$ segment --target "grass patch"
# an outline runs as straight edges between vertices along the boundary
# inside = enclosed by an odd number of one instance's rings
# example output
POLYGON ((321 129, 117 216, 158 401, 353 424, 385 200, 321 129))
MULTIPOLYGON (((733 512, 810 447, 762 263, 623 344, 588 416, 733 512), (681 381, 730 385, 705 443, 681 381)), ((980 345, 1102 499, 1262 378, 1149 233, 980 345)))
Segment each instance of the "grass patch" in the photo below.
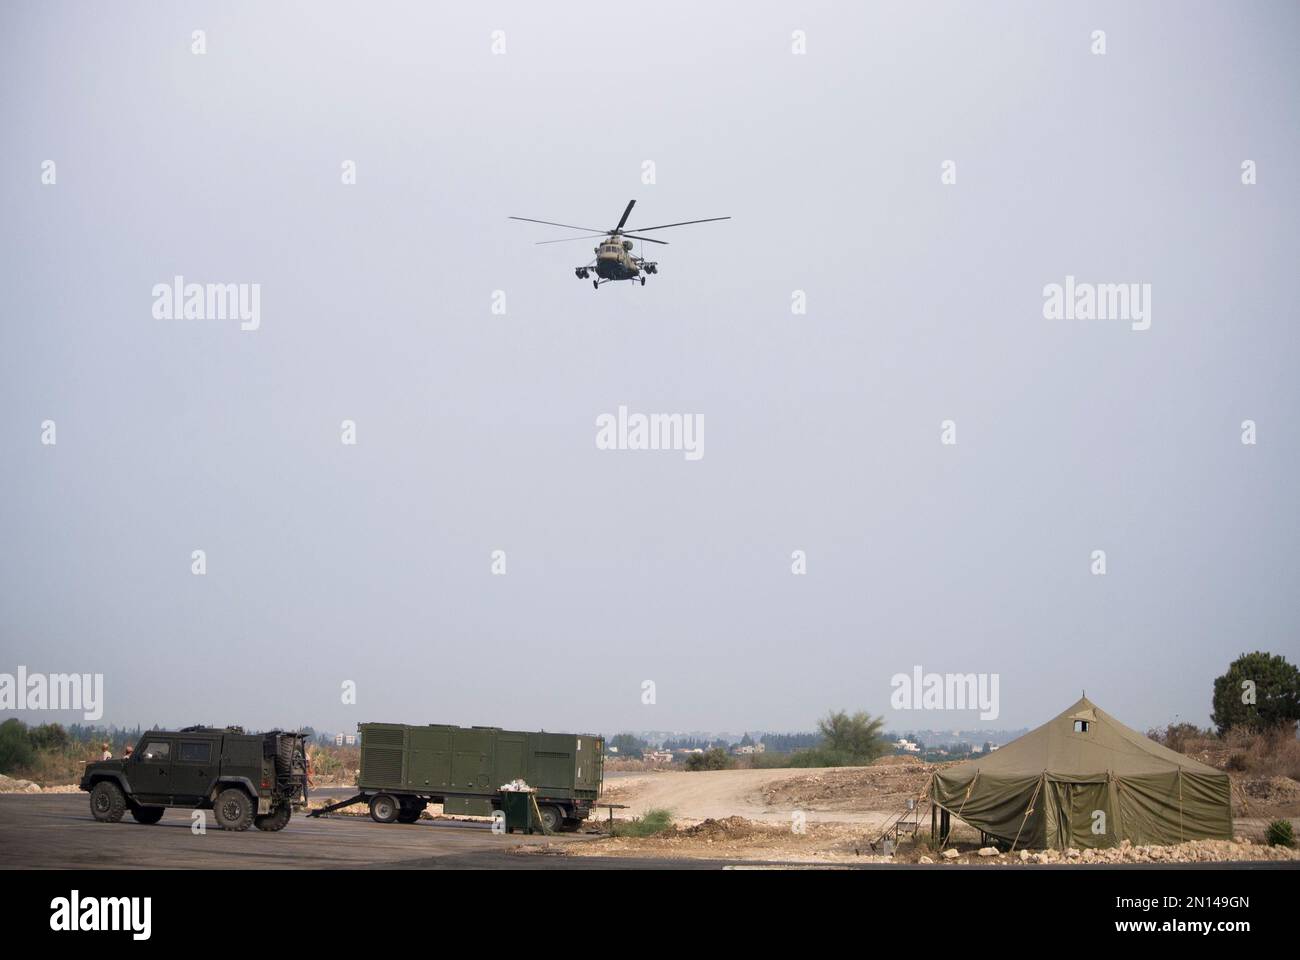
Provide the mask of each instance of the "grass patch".
POLYGON ((665 809, 650 809, 644 816, 627 821, 614 821, 612 835, 620 837, 637 837, 641 838, 657 836, 672 830, 673 824, 671 812, 665 809))

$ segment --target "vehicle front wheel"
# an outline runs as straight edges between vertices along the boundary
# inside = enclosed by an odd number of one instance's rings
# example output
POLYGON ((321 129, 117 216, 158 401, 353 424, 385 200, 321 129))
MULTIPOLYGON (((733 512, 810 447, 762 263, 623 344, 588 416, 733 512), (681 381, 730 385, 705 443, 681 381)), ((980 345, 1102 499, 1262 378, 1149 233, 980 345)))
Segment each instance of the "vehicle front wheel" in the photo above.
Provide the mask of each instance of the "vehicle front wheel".
POLYGON ((397 820, 399 807, 393 797, 385 794, 378 794, 370 800, 370 816, 377 822, 387 824, 397 820))
POLYGON ((117 784, 111 781, 101 781, 95 785, 90 794, 90 803, 92 814, 96 820, 103 822, 117 822, 121 820, 126 806, 124 794, 117 784))
POLYGON ((283 829, 288 823, 292 815, 291 805, 286 801, 282 801, 275 811, 269 814, 255 817, 254 823, 258 830, 269 832, 275 832, 283 829))
POLYGON ((213 811, 216 823, 222 830, 245 831, 252 825, 255 809, 249 795, 241 788, 233 787, 224 790, 219 794, 213 811))
POLYGON ((133 817, 137 822, 148 825, 157 824, 163 817, 165 813, 165 808, 158 806, 146 806, 132 805, 130 811, 133 817))

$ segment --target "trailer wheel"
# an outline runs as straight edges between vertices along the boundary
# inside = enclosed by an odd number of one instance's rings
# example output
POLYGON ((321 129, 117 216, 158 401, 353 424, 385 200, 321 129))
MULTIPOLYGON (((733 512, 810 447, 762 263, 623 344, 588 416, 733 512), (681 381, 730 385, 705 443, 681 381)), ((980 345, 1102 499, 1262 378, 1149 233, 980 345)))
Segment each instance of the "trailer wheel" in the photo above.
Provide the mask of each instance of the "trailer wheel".
POLYGON ((92 814, 96 820, 103 822, 116 822, 120 821, 125 810, 125 798, 120 788, 113 781, 103 780, 96 784, 90 792, 90 803, 92 814))
POLYGON ((404 824, 411 824, 417 822, 425 808, 426 804, 419 801, 402 803, 397 818, 398 822, 404 824))
POLYGON ((546 804, 539 807, 542 825, 548 833, 553 833, 561 831, 564 819, 564 815, 562 809, 555 805, 546 804))
POLYGON ((370 814, 373 820, 379 823, 391 823, 397 820, 399 813, 399 805, 392 796, 385 794, 379 794, 370 799, 370 814))

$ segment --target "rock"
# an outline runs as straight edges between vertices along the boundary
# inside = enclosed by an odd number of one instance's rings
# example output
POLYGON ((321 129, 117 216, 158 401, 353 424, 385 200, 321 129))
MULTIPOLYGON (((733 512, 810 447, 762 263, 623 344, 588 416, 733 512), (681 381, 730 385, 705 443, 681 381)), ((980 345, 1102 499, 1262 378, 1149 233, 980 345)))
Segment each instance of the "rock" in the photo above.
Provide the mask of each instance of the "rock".
POLYGON ((32 781, 12 778, 0 773, 0 793, 41 793, 41 787, 32 781))
POLYGON ((988 846, 990 847, 983 847, 978 850, 978 855, 981 857, 991 857, 998 856, 1000 852, 994 847, 988 846))
POLYGON ((934 860, 927 856, 921 856, 918 862, 922 864, 933 864, 934 860))
POLYGON ((1026 850, 1022 849, 1019 853, 1019 859, 1023 862, 1030 860, 1030 853, 1026 850))
POLYGON ((1081 855, 1080 851, 1075 848, 1071 847, 1066 850, 1066 857, 1070 859, 1078 859, 1081 855))
POLYGON ((952 860, 956 858, 961 854, 954 848, 948 848, 942 852, 942 857, 948 860, 952 860))

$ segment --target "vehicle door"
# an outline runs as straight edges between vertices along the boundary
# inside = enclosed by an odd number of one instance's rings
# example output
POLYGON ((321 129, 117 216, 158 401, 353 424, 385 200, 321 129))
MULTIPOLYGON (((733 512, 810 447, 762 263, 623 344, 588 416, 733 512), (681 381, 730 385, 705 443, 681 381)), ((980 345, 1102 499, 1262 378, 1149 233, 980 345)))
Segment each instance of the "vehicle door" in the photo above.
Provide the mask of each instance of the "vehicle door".
POLYGON ((129 782, 134 799, 143 803, 171 804, 173 793, 171 775, 175 745, 172 738, 146 734, 140 747, 134 754, 129 775, 129 782))
POLYGON ((177 804, 196 805, 209 793, 216 769, 216 753, 214 741, 210 738, 189 739, 182 737, 178 739, 177 752, 172 764, 171 777, 173 795, 177 804))

